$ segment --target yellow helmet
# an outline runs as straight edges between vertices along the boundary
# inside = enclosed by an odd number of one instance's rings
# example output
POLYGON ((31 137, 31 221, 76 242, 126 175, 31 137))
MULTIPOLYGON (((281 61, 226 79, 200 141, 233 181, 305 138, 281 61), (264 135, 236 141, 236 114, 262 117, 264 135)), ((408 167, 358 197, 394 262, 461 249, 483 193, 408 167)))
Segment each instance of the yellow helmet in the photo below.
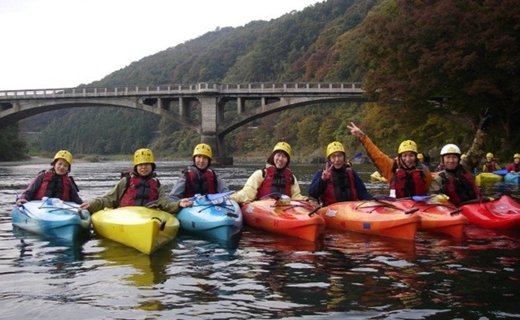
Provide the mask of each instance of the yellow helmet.
POLYGON ((335 153, 336 152, 344 152, 342 153, 346 155, 346 153, 344 147, 342 143, 337 141, 336 141, 329 143, 326 150, 326 157, 329 158, 331 154, 335 153))
POLYGON ((136 150, 134 154, 133 161, 134 166, 136 166, 140 164, 144 164, 148 163, 155 164, 155 161, 154 156, 151 150, 146 148, 143 148, 136 150))
POLYGON ((203 143, 196 145, 196 147, 194 149, 192 157, 194 157, 197 155, 202 155, 207 157, 210 159, 212 159, 213 154, 212 153, 212 149, 210 145, 203 143))
POLYGON ((59 150, 55 155, 51 164, 53 164, 55 163, 57 159, 62 159, 68 162, 69 166, 71 166, 73 161, 73 159, 72 155, 69 151, 65 150, 59 150))
POLYGON ((398 154, 400 154, 404 152, 412 152, 416 153, 418 152, 417 145, 414 141, 410 140, 406 140, 400 143, 398 150, 398 154))
POLYGON ((496 156, 490 152, 489 152, 487 153, 486 154, 486 158, 493 158, 496 156))
POLYGON ((279 142, 274 146, 273 150, 273 154, 276 151, 280 150, 285 152, 290 157, 292 157, 292 149, 291 147, 288 143, 284 142, 279 142))
POLYGON ((513 159, 520 158, 520 153, 515 153, 513 157, 513 159))
POLYGON ((424 155, 422 153, 418 153, 417 155, 417 159, 419 160, 423 160, 424 159, 424 155))

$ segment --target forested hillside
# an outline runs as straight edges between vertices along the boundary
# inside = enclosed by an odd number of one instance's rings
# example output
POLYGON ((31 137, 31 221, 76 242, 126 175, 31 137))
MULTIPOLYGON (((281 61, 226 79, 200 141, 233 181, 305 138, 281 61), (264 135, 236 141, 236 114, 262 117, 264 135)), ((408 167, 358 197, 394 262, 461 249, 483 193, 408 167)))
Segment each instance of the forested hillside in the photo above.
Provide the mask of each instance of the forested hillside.
MULTIPOLYGON (((254 128, 241 128, 226 138, 229 151, 236 156, 255 153, 264 154, 278 140, 283 139, 292 144, 298 156, 314 154, 321 157, 325 145, 332 140, 342 140, 353 152, 361 148, 345 127, 351 121, 357 122, 386 152, 392 153, 402 139, 415 139, 423 150, 436 155, 439 147, 448 142, 460 144, 464 148, 469 145, 482 113, 487 109, 493 116, 487 147, 505 159, 520 146, 519 128, 519 47, 520 11, 514 1, 471 1, 329 0, 269 21, 254 21, 237 28, 222 28, 135 62, 87 86, 157 85, 177 83, 217 82, 224 83, 253 82, 332 81, 336 82, 361 81, 370 96, 380 102, 361 106, 345 104, 323 105, 295 109, 266 117, 254 124, 254 128)), ((107 108, 89 108, 50 113, 21 121, 20 128, 29 131, 34 123, 43 124, 41 140, 34 143, 31 148, 41 147, 45 152, 67 147, 77 154, 129 154, 137 147, 147 145, 163 156, 187 156, 199 138, 197 134, 179 126, 166 118, 135 111, 107 108)))

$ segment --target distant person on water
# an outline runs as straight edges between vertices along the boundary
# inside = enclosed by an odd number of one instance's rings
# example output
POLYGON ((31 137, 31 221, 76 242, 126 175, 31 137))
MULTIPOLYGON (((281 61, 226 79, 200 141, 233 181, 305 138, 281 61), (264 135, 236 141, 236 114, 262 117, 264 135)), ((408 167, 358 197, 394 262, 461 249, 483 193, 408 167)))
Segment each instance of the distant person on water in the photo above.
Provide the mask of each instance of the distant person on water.
POLYGON ((361 179, 353 169, 347 159, 346 153, 343 144, 337 141, 328 144, 326 151, 326 155, 327 161, 324 169, 315 173, 309 188, 309 195, 314 198, 319 200, 324 206, 337 202, 344 201, 367 200, 372 198, 361 179))
POLYGON ((509 172, 520 172, 520 153, 515 153, 513 157, 513 163, 510 163, 506 165, 505 169, 509 172))
POLYGON ((41 171, 31 182, 25 191, 24 191, 17 197, 16 204, 19 206, 26 202, 34 200, 40 200, 45 197, 52 198, 58 198, 63 201, 79 203, 81 208, 85 209, 88 208, 89 204, 81 199, 78 194, 79 190, 70 173, 73 159, 72 154, 66 150, 59 150, 55 155, 51 164, 51 169, 41 171))
POLYGON ((257 170, 249 177, 242 189, 229 197, 239 203, 249 202, 260 199, 273 194, 283 194, 288 196, 295 200, 307 200, 308 198, 302 195, 298 182, 292 171, 288 168, 292 154, 292 147, 286 142, 278 142, 274 147, 272 152, 268 158, 265 168, 257 170))
POLYGON ((115 208, 129 206, 139 206, 156 207, 162 210, 173 214, 179 211, 181 207, 191 206, 192 202, 188 199, 184 199, 177 201, 170 200, 166 195, 163 188, 155 174, 156 165, 153 153, 150 149, 142 148, 135 151, 133 158, 133 169, 121 178, 113 188, 101 197, 95 198, 89 201, 89 212, 94 213, 105 208, 115 208))
POLYGON ((461 164, 461 152, 459 147, 454 144, 447 144, 440 150, 441 163, 443 164, 444 168, 434 179, 430 187, 429 192, 433 194, 446 194, 451 202, 457 206, 464 202, 480 198, 480 193, 478 187, 476 186, 473 174, 461 164))
POLYGON ((390 196, 399 198, 417 195, 426 195, 432 180, 432 175, 428 167, 420 163, 417 158, 418 151, 416 142, 409 140, 405 140, 399 145, 397 157, 393 158, 387 155, 378 148, 364 132, 353 123, 347 126, 353 135, 357 137, 364 147, 380 173, 390 182, 390 196))
POLYGON ((490 152, 489 151, 486 155, 486 159, 485 162, 482 167, 482 172, 488 172, 492 173, 493 172, 501 169, 501 168, 497 163, 495 160, 494 154, 490 152))
POLYGON ((177 200, 192 197, 196 194, 200 194, 202 195, 226 192, 229 190, 224 181, 210 167, 213 156, 211 147, 207 144, 202 143, 195 146, 192 156, 193 164, 184 169, 181 176, 174 186, 169 195, 170 199, 177 200))

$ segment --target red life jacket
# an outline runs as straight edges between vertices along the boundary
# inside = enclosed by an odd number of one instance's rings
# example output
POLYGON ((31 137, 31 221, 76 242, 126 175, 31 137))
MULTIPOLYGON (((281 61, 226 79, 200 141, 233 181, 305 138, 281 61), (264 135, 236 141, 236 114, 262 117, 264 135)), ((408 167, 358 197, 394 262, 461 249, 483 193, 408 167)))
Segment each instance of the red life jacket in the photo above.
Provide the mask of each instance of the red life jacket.
POLYGON ((486 161, 484 165, 485 165, 484 172, 493 172, 497 170, 496 167, 496 162, 494 161, 486 161))
POLYGON ((208 169, 202 171, 195 167, 191 166, 184 171, 186 180, 185 189, 185 197, 191 197, 197 194, 203 195, 217 193, 217 182, 216 173, 212 170, 208 168, 208 169))
POLYGON ((344 167, 339 170, 332 170, 332 179, 327 180, 325 188, 323 194, 320 196, 324 206, 337 202, 342 201, 354 201, 358 200, 358 192, 356 186, 354 173, 351 168, 344 167))
POLYGON ((70 192, 71 185, 71 181, 68 175, 66 174, 62 176, 55 174, 52 170, 48 170, 42 173, 43 178, 34 198, 34 200, 40 200, 44 197, 49 197, 58 198, 64 201, 71 201, 70 192), (52 185, 53 177, 56 177, 58 180, 58 185, 52 185))
POLYGON ((458 206, 460 203, 479 198, 479 190, 474 181, 473 175, 469 172, 461 168, 457 168, 453 175, 448 176, 444 170, 439 174, 442 179, 442 186, 441 191, 449 197, 450 201, 454 204, 458 206))
POLYGON ((506 170, 509 172, 513 171, 514 172, 520 172, 520 163, 516 164, 515 163, 511 163, 507 165, 506 166, 506 170))
POLYGON ((275 193, 281 193, 291 197, 291 187, 294 183, 294 177, 290 169, 286 168, 280 170, 273 166, 271 166, 263 169, 262 173, 264 177, 264 180, 261 184, 258 189, 256 198, 259 199, 270 194, 275 193))
POLYGON ((119 207, 130 206, 143 206, 150 202, 158 199, 159 195, 159 190, 160 184, 159 180, 151 175, 147 177, 142 177, 132 173, 130 177, 126 177, 127 181, 127 186, 121 197, 119 207))
POLYGON ((425 174, 423 169, 418 167, 414 169, 408 170, 401 168, 397 168, 390 184, 390 188, 396 190, 396 197, 399 198, 408 197, 416 195, 423 195, 427 194, 426 181, 425 174))

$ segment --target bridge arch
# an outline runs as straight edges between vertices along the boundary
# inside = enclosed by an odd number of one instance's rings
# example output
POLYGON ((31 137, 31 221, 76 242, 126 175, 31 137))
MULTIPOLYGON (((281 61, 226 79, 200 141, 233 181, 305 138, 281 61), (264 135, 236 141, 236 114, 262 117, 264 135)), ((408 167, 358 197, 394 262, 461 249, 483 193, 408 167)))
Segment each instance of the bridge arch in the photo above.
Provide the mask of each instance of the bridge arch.
POLYGON ((62 100, 45 102, 37 101, 28 102, 21 104, 15 103, 12 107, 0 109, 0 127, 5 126, 35 115, 51 111, 76 108, 89 107, 114 107, 138 110, 155 114, 161 116, 170 116, 168 119, 183 126, 190 127, 196 130, 196 128, 182 119, 176 116, 172 112, 152 105, 148 105, 139 99, 124 98, 122 99, 100 99, 84 101, 73 99, 66 99, 62 100))

